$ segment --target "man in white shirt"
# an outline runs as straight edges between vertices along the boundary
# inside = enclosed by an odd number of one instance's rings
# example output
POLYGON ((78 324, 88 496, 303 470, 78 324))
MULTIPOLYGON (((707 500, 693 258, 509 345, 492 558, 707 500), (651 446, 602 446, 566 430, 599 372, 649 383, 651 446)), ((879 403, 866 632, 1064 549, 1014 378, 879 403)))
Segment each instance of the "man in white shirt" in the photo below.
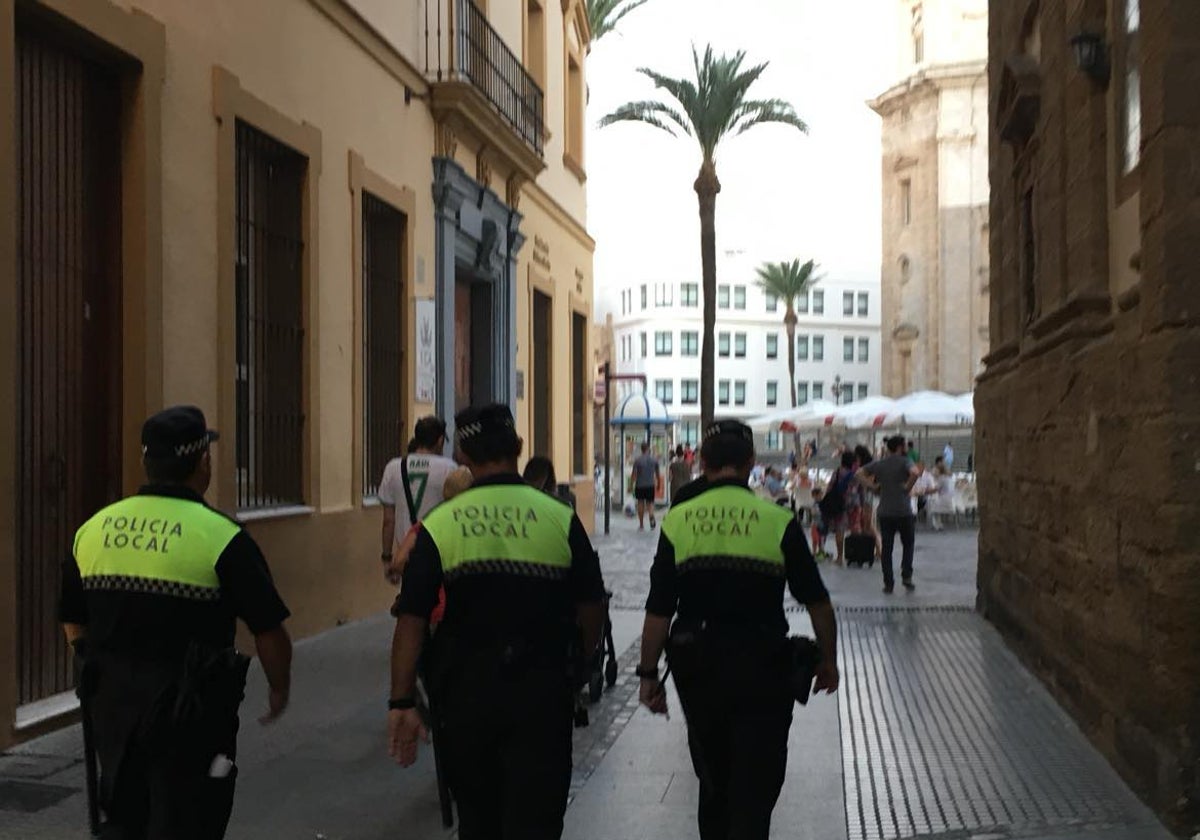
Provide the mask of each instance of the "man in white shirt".
POLYGON ((394 549, 402 540, 414 523, 413 514, 418 521, 443 500, 444 480, 459 467, 455 461, 442 455, 446 441, 446 425, 439 417, 427 416, 417 421, 414 437, 407 455, 393 459, 386 465, 378 490, 378 498, 384 509, 381 559, 385 569, 385 577, 389 575, 394 549))

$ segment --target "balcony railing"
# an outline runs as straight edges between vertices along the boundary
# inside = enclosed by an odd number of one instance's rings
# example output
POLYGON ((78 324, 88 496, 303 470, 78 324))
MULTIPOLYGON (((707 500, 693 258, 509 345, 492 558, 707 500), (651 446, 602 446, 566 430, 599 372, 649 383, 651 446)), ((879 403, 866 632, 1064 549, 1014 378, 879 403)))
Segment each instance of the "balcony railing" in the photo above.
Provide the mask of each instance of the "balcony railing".
POLYGON ((481 93, 511 127, 539 156, 543 154, 544 94, 536 82, 472 0, 426 0, 426 74, 434 82, 466 81, 481 93))

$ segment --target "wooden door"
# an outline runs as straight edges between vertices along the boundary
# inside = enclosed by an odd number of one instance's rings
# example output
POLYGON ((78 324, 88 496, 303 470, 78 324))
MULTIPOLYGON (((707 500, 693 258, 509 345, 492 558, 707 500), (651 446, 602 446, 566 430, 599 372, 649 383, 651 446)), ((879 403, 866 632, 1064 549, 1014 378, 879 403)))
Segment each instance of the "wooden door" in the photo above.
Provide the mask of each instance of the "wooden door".
POLYGON ((89 516, 120 493, 120 219, 119 92, 116 78, 104 68, 68 51, 45 35, 22 29, 17 36, 18 250, 19 350, 17 575, 19 703, 26 704, 71 689, 69 658, 56 619, 62 564, 70 559, 74 532, 89 516))

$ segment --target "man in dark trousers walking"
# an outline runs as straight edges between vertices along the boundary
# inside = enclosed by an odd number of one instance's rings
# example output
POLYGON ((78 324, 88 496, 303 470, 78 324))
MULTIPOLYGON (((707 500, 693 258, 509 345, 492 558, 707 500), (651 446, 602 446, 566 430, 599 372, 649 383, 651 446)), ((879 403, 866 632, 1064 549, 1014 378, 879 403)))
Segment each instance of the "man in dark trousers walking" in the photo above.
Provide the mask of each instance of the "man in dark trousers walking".
POLYGON ((65 633, 83 661, 80 691, 90 715, 101 773, 100 804, 107 817, 101 836, 115 840, 218 840, 223 837, 233 804, 238 716, 249 659, 234 651, 235 619, 242 619, 254 635, 256 649, 271 690, 265 724, 282 714, 289 701, 291 642, 282 622, 289 616, 258 547, 241 525, 206 505, 203 496, 211 480, 210 444, 218 438, 198 408, 182 406, 161 411, 144 422, 141 443, 148 484, 137 493, 100 511, 77 531, 73 561, 65 566, 60 611, 65 633))
POLYGON ((915 546, 915 521, 910 500, 910 493, 920 474, 919 467, 904 453, 904 438, 897 436, 886 440, 888 456, 865 465, 858 470, 855 478, 879 494, 878 517, 882 541, 881 559, 884 582, 884 592, 889 594, 894 591, 893 551, 896 535, 900 536, 903 549, 901 568, 901 581, 908 591, 914 590, 913 573, 915 546))
POLYGON ((418 739, 426 733, 414 697, 417 663, 425 640, 427 620, 444 583, 447 609, 432 642, 427 682, 433 707, 440 709, 435 737, 445 758, 450 788, 458 807, 461 840, 556 840, 561 836, 570 785, 575 686, 570 677, 572 660, 580 634, 585 654, 596 650, 606 615, 605 591, 597 557, 578 517, 569 506, 525 482, 517 470, 522 447, 508 406, 491 405, 463 410, 455 419, 460 454, 474 476, 474 485, 428 514, 404 571, 403 586, 392 613, 398 616, 392 651, 392 696, 389 702, 389 754, 404 767, 416 761, 418 739))
MULTIPOLYGON (((641 702, 656 714, 667 712, 666 693, 657 668, 665 647, 687 721, 689 746, 700 785, 698 820, 701 840, 768 840, 772 813, 784 780, 796 681, 783 606, 784 585, 808 609, 822 656, 815 674, 814 689, 832 692, 838 687, 835 613, 797 519, 787 510, 755 495, 746 485, 754 462, 753 433, 738 421, 719 421, 706 429, 701 455, 706 472, 699 492, 673 507, 666 516, 651 573, 639 668, 641 702)), ((813 673, 803 670, 805 699, 813 673)))

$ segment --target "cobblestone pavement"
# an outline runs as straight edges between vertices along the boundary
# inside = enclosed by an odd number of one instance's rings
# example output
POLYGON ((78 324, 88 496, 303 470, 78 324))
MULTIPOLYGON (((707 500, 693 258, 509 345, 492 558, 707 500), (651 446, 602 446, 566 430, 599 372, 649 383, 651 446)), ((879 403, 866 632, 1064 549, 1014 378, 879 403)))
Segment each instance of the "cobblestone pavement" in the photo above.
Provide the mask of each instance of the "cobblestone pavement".
MULTIPOLYGON (((917 535, 916 593, 882 594, 879 569, 821 568, 839 612, 843 685, 836 697, 816 697, 796 713, 789 741, 788 775, 775 815, 771 837, 801 840, 1049 840, 1165 840, 1166 834, 985 622, 974 614, 975 533, 962 530, 917 535)), ((263 679, 253 668, 243 711, 240 788, 228 837, 345 840, 452 838, 440 825, 432 761, 425 750, 414 768, 402 771, 388 761, 384 749, 389 618, 380 615, 306 640, 297 646, 292 708, 280 723, 265 729, 253 722, 266 697, 263 679)), ((681 840, 694 837, 697 787, 687 751, 685 725, 673 695, 670 720, 651 716, 636 703, 637 680, 631 676, 656 535, 614 516, 612 533, 595 539, 614 599, 612 617, 622 673, 591 711, 592 726, 575 732, 575 766, 565 840, 681 840)), ((81 840, 86 837, 79 730, 73 726, 0 755, 0 839, 81 840)), ((788 615, 795 631, 810 632, 806 614, 796 607, 788 615)))

